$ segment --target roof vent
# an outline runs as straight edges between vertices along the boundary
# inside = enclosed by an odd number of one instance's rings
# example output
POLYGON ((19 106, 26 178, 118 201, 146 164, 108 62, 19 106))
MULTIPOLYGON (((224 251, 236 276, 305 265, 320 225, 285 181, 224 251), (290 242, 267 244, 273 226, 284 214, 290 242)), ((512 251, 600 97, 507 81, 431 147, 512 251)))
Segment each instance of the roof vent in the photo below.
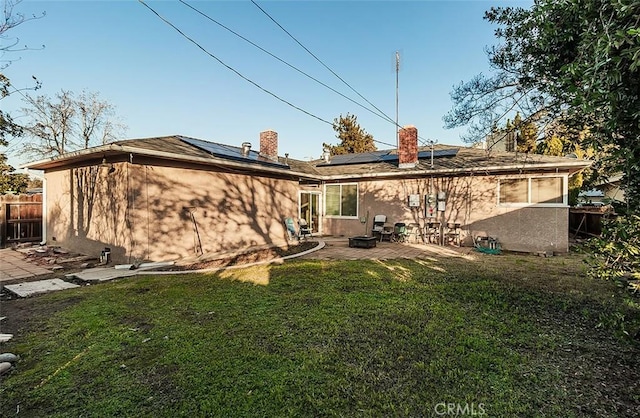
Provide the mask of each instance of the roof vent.
POLYGON ((251 149, 251 143, 249 142, 243 142, 241 146, 241 150, 243 158, 248 156, 251 149))
POLYGON ((323 150, 322 158, 325 162, 326 163, 330 163, 330 159, 331 155, 330 150, 328 147, 324 147, 323 150))

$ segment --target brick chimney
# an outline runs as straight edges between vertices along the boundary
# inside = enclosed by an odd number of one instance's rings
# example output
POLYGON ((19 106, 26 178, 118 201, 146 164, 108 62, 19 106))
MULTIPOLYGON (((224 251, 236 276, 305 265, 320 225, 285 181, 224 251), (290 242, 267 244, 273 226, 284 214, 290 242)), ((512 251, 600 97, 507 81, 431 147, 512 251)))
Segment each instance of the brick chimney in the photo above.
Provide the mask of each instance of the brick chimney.
POLYGON ((399 161, 399 168, 416 168, 418 161, 418 137, 417 128, 411 124, 400 129, 399 134, 399 147, 398 151, 399 161))
POLYGON ((277 161, 278 155, 278 135, 276 131, 271 130, 267 130, 260 133, 260 155, 264 157, 272 160, 277 161))

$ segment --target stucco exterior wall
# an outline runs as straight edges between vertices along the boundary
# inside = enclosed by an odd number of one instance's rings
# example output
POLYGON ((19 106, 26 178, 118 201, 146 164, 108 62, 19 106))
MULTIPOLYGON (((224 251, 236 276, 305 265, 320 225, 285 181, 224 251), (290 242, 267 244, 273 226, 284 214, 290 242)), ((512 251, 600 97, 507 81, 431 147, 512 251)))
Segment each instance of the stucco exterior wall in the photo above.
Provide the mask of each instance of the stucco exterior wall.
POLYGON ((130 246, 130 235, 128 225, 125 221, 126 205, 126 193, 121 183, 121 169, 112 174, 108 173, 110 167, 91 166, 48 172, 46 174, 46 216, 47 242, 51 245, 59 245, 84 254, 98 256, 105 247, 110 247, 114 259, 122 259, 127 253, 130 246))
POLYGON ((297 214, 297 182, 239 174, 204 170, 196 167, 173 167, 154 164, 116 163, 113 172, 108 175, 108 168, 93 167, 47 172, 47 237, 50 242, 87 254, 98 255, 104 247, 111 247, 114 262, 131 262, 137 260, 169 260, 196 255, 201 246, 204 253, 216 253, 236 250, 264 244, 281 244, 287 241, 282 219, 297 214), (85 172, 91 173, 89 182, 82 181, 85 172))
POLYGON ((346 236, 363 235, 365 229, 370 235, 374 215, 382 214, 387 215, 387 222, 391 227, 395 222, 417 223, 423 228, 428 220, 439 220, 444 226, 448 223, 460 223, 462 227, 461 234, 463 244, 472 245, 475 236, 490 236, 498 239, 503 249, 515 251, 551 251, 564 252, 568 251, 568 207, 506 207, 498 204, 498 176, 466 176, 462 177, 367 181, 359 182, 359 217, 369 217, 366 229, 359 219, 343 219, 326 217, 324 223, 325 234, 346 236), (436 218, 427 218, 425 210, 425 195, 432 194, 437 195, 438 192, 446 192, 445 212, 437 212, 436 218), (420 208, 410 208, 407 200, 411 194, 420 194, 420 208))

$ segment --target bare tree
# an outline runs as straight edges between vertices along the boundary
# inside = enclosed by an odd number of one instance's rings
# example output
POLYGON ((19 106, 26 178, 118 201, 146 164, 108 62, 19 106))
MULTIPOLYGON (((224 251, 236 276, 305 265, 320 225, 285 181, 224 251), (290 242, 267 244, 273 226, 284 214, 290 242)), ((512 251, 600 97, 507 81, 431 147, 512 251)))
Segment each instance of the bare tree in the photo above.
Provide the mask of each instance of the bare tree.
POLYGON ((27 136, 30 140, 25 147, 26 154, 37 158, 58 156, 68 152, 93 146, 100 145, 116 140, 125 130, 125 126, 118 122, 115 113, 115 107, 106 101, 100 99, 98 93, 85 91, 76 96, 73 92, 62 90, 52 99, 45 95, 34 97, 27 95, 26 101, 28 106, 22 109, 29 120, 24 129, 27 136))
POLYGON ((105 144, 114 141, 122 132, 126 130, 125 126, 116 120, 115 107, 111 104, 105 101, 100 100, 98 93, 94 92, 83 91, 75 102, 78 111, 79 127, 79 133, 83 148, 87 148, 93 145, 105 144))
MULTIPOLYGON (((2 0, 2 9, 0 17, 0 56, 3 57, 6 52, 14 52, 32 49, 27 46, 17 47, 19 43, 19 38, 12 38, 7 35, 6 32, 15 27, 25 22, 32 20, 41 18, 45 16, 47 12, 43 12, 39 15, 26 16, 19 12, 15 12, 14 8, 23 1, 21 0, 2 0)), ((4 69, 10 64, 12 60, 6 60, 2 59, 0 62, 0 69, 4 69)))
MULTIPOLYGON (((43 12, 40 16, 34 15, 28 17, 21 13, 14 11, 14 7, 19 4, 23 0, 4 0, 1 2, 0 23, 0 71, 4 70, 11 64, 12 60, 5 58, 5 54, 9 52, 15 52, 30 49, 27 46, 15 48, 19 43, 19 38, 12 38, 6 34, 9 30, 27 21, 44 17, 47 13, 43 12)), ((15 123, 9 114, 0 110, 0 145, 7 146, 7 137, 18 137, 22 132, 21 127, 15 123)), ((34 77, 35 82, 34 86, 18 90, 11 85, 9 78, 0 72, 0 100, 18 91, 25 90, 37 90, 40 86, 40 82, 34 77)))

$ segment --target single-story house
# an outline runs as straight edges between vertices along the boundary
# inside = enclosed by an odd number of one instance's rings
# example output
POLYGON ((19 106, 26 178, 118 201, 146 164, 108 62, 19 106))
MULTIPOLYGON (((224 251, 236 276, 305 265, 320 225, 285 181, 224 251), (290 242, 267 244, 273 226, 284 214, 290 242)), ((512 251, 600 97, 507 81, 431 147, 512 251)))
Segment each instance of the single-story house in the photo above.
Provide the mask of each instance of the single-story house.
POLYGON ((490 152, 480 149, 450 146, 419 147, 417 128, 409 126, 400 129, 398 149, 359 154, 328 156, 310 162, 278 156, 278 134, 273 131, 260 132, 258 152, 248 142, 232 146, 177 135, 172 136, 120 141, 28 164, 27 168, 44 170, 44 240, 86 253, 98 253, 108 246, 115 261, 166 260, 198 254, 237 250, 259 245, 277 245, 287 242, 287 233, 283 221, 286 217, 305 218, 317 235, 350 236, 370 234, 374 215, 385 214, 389 224, 400 222, 418 224, 422 229, 430 221, 459 223, 463 244, 470 245, 478 235, 498 238, 503 250, 568 252, 568 177, 589 166, 589 161, 539 155, 490 152))
POLYGON ((595 189, 601 192, 603 196, 602 201, 613 202, 617 202, 626 203, 626 199, 625 194, 623 187, 622 181, 623 175, 620 173, 616 173, 607 179, 607 180, 595 185, 595 189))

